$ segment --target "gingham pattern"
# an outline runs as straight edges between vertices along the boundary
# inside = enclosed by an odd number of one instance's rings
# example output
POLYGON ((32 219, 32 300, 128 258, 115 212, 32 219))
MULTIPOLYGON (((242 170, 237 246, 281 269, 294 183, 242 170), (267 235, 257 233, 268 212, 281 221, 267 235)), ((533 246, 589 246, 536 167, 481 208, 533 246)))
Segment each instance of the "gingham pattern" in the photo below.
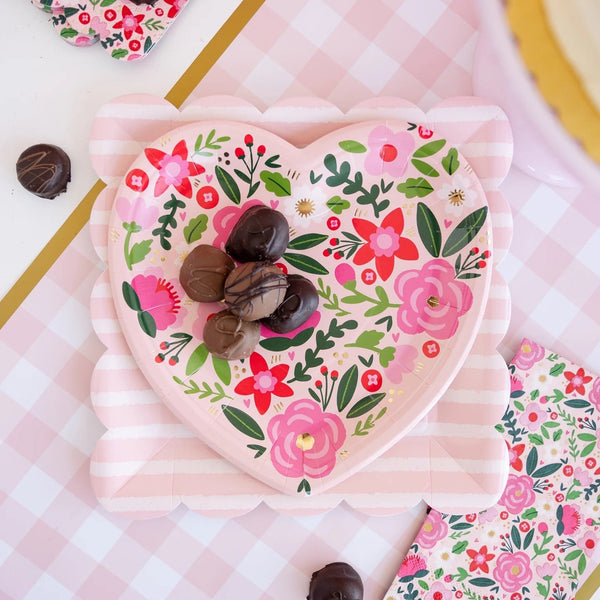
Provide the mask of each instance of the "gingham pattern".
MULTIPOLYGON (((346 560, 355 566, 366 582, 366 600, 382 598, 422 520, 422 510, 400 517, 367 517, 343 505, 319 517, 288 517, 263 506, 244 516, 226 520, 203 517, 182 507, 153 522, 130 522, 99 509, 90 487, 88 458, 103 430, 90 409, 88 384, 93 365, 104 349, 92 333, 87 306, 92 285, 100 271, 85 229, 0 333, 0 466, 0 595, 1 599, 96 598, 154 599, 185 598, 228 600, 239 597, 268 600, 305 599, 310 573, 327 561, 346 560)), ((197 97, 213 93, 233 93, 264 106, 284 95, 321 95, 345 109, 379 90, 363 65, 383 55, 384 67, 375 77, 386 80, 383 93, 406 97, 426 110, 442 97, 471 93, 470 70, 476 35, 474 0, 409 0, 404 2, 364 0, 315 0, 302 3, 268 1, 194 92, 197 97), (309 27, 298 15, 302 9, 323 16, 309 27), (417 58, 424 67, 413 72, 417 58), (396 73, 389 64, 402 66, 396 73), (428 50, 415 55, 415 48, 428 50)), ((501 187, 515 212, 515 233, 511 251, 501 267, 511 286, 513 309, 512 324, 504 344, 506 358, 513 356, 524 333, 594 371, 600 371, 600 276, 597 257, 600 253, 600 217, 597 200, 588 193, 577 194, 547 187, 513 170, 501 187)))

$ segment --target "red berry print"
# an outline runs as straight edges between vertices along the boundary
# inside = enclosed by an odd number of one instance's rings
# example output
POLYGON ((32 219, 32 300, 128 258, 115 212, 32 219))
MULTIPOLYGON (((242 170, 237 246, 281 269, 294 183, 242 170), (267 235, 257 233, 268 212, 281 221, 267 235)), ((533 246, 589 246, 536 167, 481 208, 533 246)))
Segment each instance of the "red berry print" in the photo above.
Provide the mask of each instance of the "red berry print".
POLYGON ((508 519, 509 515, 507 511, 503 511, 500 513, 500 517, 503 521, 504 520, 508 519))
POLYGON ((530 529, 530 525, 528 522, 524 521, 519 524, 519 528, 521 532, 528 532, 530 529))
POLYGON ((418 129, 419 136, 424 139, 428 139, 432 137, 434 133, 432 130, 424 126, 419 126, 418 129))
POLYGON ((550 561, 551 561, 555 560, 555 556, 554 553, 550 553, 547 555, 547 559, 550 561))
POLYGON ((117 16, 117 15, 116 11, 112 9, 109 9, 104 12, 104 17, 106 21, 113 21, 117 16))
POLYGON ((164 12, 162 8, 158 8, 155 10, 155 14, 160 17, 163 16, 164 12))
POLYGON ((287 266, 284 263, 278 262, 274 264, 285 274, 287 275, 288 271, 288 270, 287 266))
POLYGON ((266 149, 264 145, 259 145, 257 148, 257 152, 258 156, 262 156, 266 153, 266 149))
POLYGON ((597 463, 596 459, 592 457, 590 457, 586 459, 585 464, 587 468, 591 469, 595 467, 597 463))
POLYGON ((149 178, 145 171, 138 169, 134 169, 129 171, 126 177, 125 182, 128 187, 133 190, 139 192, 143 192, 148 186, 149 182, 149 178))
POLYGON ((555 501, 559 502, 563 502, 565 498, 564 495, 565 494, 559 493, 555 495, 555 501))
POLYGON ((422 345, 422 350, 425 356, 429 358, 434 358, 438 356, 440 352, 440 347, 438 342, 434 340, 428 340, 422 345))
POLYGON ((570 465, 566 465, 563 469, 563 474, 568 477, 572 476, 574 471, 572 466, 570 465))
POLYGON ((465 520, 470 523, 473 523, 476 519, 477 516, 476 513, 470 513, 465 516, 465 520))
POLYGON ((197 203, 204 209, 209 209, 213 208, 217 205, 219 200, 219 196, 218 192, 214 187, 210 186, 203 186, 197 191, 196 198, 197 203))
POLYGON ((362 271, 361 277, 362 281, 366 284, 369 285, 373 284, 377 280, 377 276, 376 272, 372 269, 369 268, 362 271))
POLYGON ((245 157, 245 153, 243 149, 239 147, 236 147, 234 151, 235 154, 238 159, 241 159, 245 157))
POLYGON ((244 138, 244 142, 246 145, 247 146, 252 146, 253 144, 253 139, 252 135, 248 134, 246 134, 246 136, 244 138))
POLYGON ((141 46, 141 44, 139 40, 131 40, 129 43, 129 47, 131 51, 136 52, 140 50, 141 46))
POLYGON ((80 13, 79 18, 80 23, 86 25, 90 23, 91 19, 90 14, 87 12, 84 12, 80 13))
POLYGON ((338 229, 339 228, 341 224, 339 218, 332 216, 327 221, 327 225, 329 229, 333 231, 338 229))
POLYGON ((361 383, 364 389, 370 392, 374 392, 378 391, 381 387, 383 382, 381 374, 376 370, 370 369, 363 374, 361 378, 361 383))

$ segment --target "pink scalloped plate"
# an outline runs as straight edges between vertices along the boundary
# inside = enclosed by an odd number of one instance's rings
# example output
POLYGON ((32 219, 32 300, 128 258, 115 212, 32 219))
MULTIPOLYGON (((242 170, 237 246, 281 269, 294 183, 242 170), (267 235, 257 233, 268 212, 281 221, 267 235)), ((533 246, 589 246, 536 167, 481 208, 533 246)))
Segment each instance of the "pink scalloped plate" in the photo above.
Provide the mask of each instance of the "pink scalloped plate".
POLYGON ((268 131, 237 122, 213 121, 184 125, 158 138, 133 163, 118 190, 110 222, 113 237, 108 256, 111 285, 121 326, 137 363, 156 393, 179 418, 210 446, 246 472, 284 493, 316 493, 338 483, 367 464, 407 433, 435 404, 463 364, 482 320, 490 285, 491 228, 486 197, 476 174, 458 150, 428 128, 403 121, 365 122, 344 127, 299 150, 268 131), (203 341, 203 327, 210 315, 227 307, 220 303, 195 303, 185 296, 177 278, 186 255, 200 242, 223 249, 232 226, 247 208, 260 203, 278 210, 287 217, 291 240, 278 265, 284 272, 304 275, 313 282, 320 296, 319 309, 304 326, 282 337, 263 328, 261 341, 247 360, 227 361, 211 356, 203 341))
MULTIPOLYGON (((318 99, 285 100, 262 113, 250 104, 228 97, 201 98, 180 112, 162 99, 130 95, 104 105, 93 122, 91 143, 92 163, 108 187, 99 197, 91 216, 91 230, 97 252, 111 267, 96 283, 92 298, 93 326, 107 349, 94 371, 91 403, 108 430, 98 443, 91 462, 92 483, 100 501, 109 510, 137 518, 164 514, 181 502, 207 515, 230 515, 248 511, 263 500, 275 509, 296 514, 326 510, 342 500, 370 515, 405 511, 422 498, 440 510, 481 510, 496 501, 506 475, 505 446, 493 428, 506 403, 508 379, 505 364, 496 349, 509 321, 508 288, 495 269, 508 247, 512 228, 508 205, 496 188, 509 167, 512 141, 506 118, 498 108, 476 97, 447 100, 425 114, 405 100, 381 98, 362 103, 346 113, 318 99), (288 252, 314 260, 281 259, 282 267, 314 279, 322 295, 318 314, 304 329, 284 338, 264 336, 255 359, 225 366, 202 350, 201 330, 209 308, 190 301, 177 286, 177 265, 195 242, 222 245, 234 217, 253 201, 275 206, 289 217, 292 235, 288 252), (467 303, 448 302, 458 321, 437 337, 430 331, 406 332, 398 324, 401 296, 409 287, 401 274, 416 282, 431 263, 450 262, 454 282, 466 282, 472 295, 467 303), (448 389, 438 402, 430 396, 395 414, 406 397, 405 381, 428 390, 438 374, 435 369, 448 354, 448 389), (473 239, 451 256, 449 241, 459 222, 478 210, 487 217, 473 239), (415 243, 419 257, 394 256, 391 275, 385 260, 377 265, 375 251, 384 256, 385 236, 395 245, 402 237, 415 243), (182 405, 196 419, 195 411, 205 411, 204 421, 224 435, 213 442, 180 412, 182 405), (357 321, 357 327, 343 330, 333 348, 325 348, 332 321, 357 321), (410 413, 426 415, 397 442, 395 428, 410 413), (478 195, 462 196, 462 214, 454 215, 442 205, 467 187, 478 195), (378 155, 379 168, 400 156, 400 173, 376 173, 369 154, 378 155), (167 251, 161 246, 159 230, 174 207, 174 221, 167 251), (424 188, 408 199, 409 180, 436 180, 451 182, 424 188), (146 371, 135 348, 132 355, 123 336, 128 327, 139 340, 146 371), (287 395, 275 381, 268 403, 264 402, 273 380, 306 391, 305 398, 287 395), (166 402, 151 378, 180 387, 166 402), (146 282, 166 293, 165 302, 150 302, 146 282), (307 381, 294 381, 297 363, 306 368, 307 381), (396 154, 375 134, 383 126, 396 154), (343 425, 343 443, 335 448, 337 422, 343 425), (385 216, 398 208, 404 217, 384 223, 385 216), (164 207, 172 194, 187 205, 164 207), (320 478, 312 468, 321 464, 332 468, 320 478), (176 313, 173 323, 164 322, 164 307, 176 313), (375 218, 376 204, 387 198, 391 201, 375 218), (121 268, 122 280, 113 279, 113 260, 121 268), (459 344, 461 338, 466 358, 452 356, 459 344), (294 411, 301 416, 302 430, 294 430, 294 411), (374 256, 358 256, 359 249, 368 245, 374 256), (322 456, 311 460, 311 440, 322 456), (451 377, 452 359, 463 364, 451 377), (280 474, 281 458, 288 459, 287 472, 280 474), (292 443, 279 444, 282 431, 292 443), (310 193, 324 188, 325 199, 310 193), (186 169, 190 186, 180 179, 186 169), (383 447, 386 434, 393 441, 383 447), (473 272, 481 277, 459 277, 473 272)), ((402 325, 411 328, 424 314, 417 310, 402 325)), ((431 292, 423 299, 429 308, 440 308, 431 292)), ((434 277, 438 292, 449 280, 434 277)))

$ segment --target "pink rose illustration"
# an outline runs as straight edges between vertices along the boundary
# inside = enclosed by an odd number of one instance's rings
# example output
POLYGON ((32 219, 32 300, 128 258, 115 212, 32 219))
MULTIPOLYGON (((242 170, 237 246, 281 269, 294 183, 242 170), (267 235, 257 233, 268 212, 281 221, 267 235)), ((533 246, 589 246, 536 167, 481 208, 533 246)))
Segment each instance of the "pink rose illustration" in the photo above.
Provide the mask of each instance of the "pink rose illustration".
POLYGON ((530 340, 524 339, 522 344, 512 362, 518 368, 522 370, 530 370, 536 362, 538 362, 544 358, 545 352, 543 347, 530 340))
POLYGON ((416 334, 424 331, 436 339, 448 339, 454 335, 459 325, 459 317, 465 314, 472 306, 473 298, 471 290, 465 283, 454 279, 455 271, 451 264, 442 259, 435 259, 426 263, 421 270, 409 270, 402 273, 395 280, 394 289, 403 303, 398 312, 398 325, 405 333, 416 334))
POLYGON ((525 552, 519 551, 513 554, 506 552, 502 552, 498 557, 493 573, 493 578, 501 587, 504 591, 511 592, 515 592, 530 582, 532 578, 532 573, 530 565, 530 558, 525 552))
POLYGON ((415 143, 413 137, 407 132, 400 132, 395 134, 392 130, 385 126, 378 126, 373 129, 369 135, 368 140, 369 151, 365 160, 365 169, 369 174, 378 176, 387 173, 393 177, 399 177, 403 175, 407 168, 409 159, 414 149, 415 143))
POLYGON ((408 345, 399 345, 397 348, 393 359, 385 370, 385 374, 389 381, 395 384, 401 384, 403 377, 403 373, 410 373, 414 368, 414 362, 419 354, 415 347, 408 345))
POLYGON ((533 489, 533 479, 527 475, 517 476, 510 473, 504 492, 498 503, 506 507, 507 511, 513 514, 519 514, 526 508, 533 505, 535 501, 535 493, 533 489))
POLYGON ((424 558, 418 555, 414 554, 408 554, 403 561, 401 565, 397 574, 398 578, 409 577, 414 577, 419 571, 423 571, 427 569, 427 564, 424 558))
POLYGON ((600 377, 597 377, 594 381, 591 391, 589 393, 588 397, 591 403, 595 405, 596 409, 600 411, 600 377))
POLYGON ((137 294, 140 302, 141 310, 150 314, 154 319, 157 330, 164 330, 175 323, 181 310, 181 295, 178 291, 173 281, 168 281, 163 277, 151 274, 147 275, 138 275, 132 279, 131 285, 137 294))
POLYGON ((437 581, 431 585, 428 593, 424 596, 424 600, 452 600, 452 591, 447 589, 441 582, 437 581))
POLYGON ((546 413, 537 403, 531 403, 526 406, 525 412, 520 415, 519 422, 530 431, 535 431, 539 430, 546 419, 546 413))
POLYGON ((421 547, 427 549, 433 548, 437 541, 445 537, 448 531, 448 525, 442 518, 441 514, 434 510, 432 510, 425 520, 415 541, 421 547))
POLYGON ((275 469, 284 476, 291 477, 307 476, 314 478, 324 477, 332 471, 335 465, 337 451, 345 441, 346 433, 343 423, 337 415, 323 412, 318 404, 307 398, 290 403, 283 414, 275 416, 269 421, 267 431, 272 444, 270 455, 275 469))
POLYGON ((148 229, 155 223, 159 214, 159 207, 146 205, 142 197, 136 198, 132 203, 126 197, 119 197, 116 201, 116 209, 117 213, 124 223, 130 223, 134 222, 142 229, 148 229))

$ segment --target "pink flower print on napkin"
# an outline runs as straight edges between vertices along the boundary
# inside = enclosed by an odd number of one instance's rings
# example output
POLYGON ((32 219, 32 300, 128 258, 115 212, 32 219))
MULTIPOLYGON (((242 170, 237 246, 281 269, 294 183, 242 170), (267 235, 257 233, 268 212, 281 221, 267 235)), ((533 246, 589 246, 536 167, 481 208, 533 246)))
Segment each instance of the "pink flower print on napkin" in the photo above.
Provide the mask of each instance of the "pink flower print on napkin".
POLYGON ((200 175, 205 172, 205 168, 198 164, 188 160, 188 150, 185 141, 181 140, 174 147, 172 154, 169 154, 161 150, 153 148, 146 148, 144 152, 148 160, 155 168, 159 170, 159 175, 155 184, 154 195, 158 197, 167 190, 169 186, 172 186, 182 195, 187 198, 192 198, 192 189, 189 177, 200 175))
POLYGON ((471 307, 473 302, 473 295, 470 289, 465 283, 455 280, 455 269, 447 260, 435 259, 426 263, 421 270, 410 270, 402 273, 395 279, 394 288, 403 305, 398 309, 398 324, 401 330, 410 334, 416 334, 424 331, 436 339, 447 339, 453 336, 458 328, 460 316, 464 315, 471 307))
POLYGON ((589 557, 595 553, 598 542, 597 537, 592 532, 588 530, 577 542, 577 546, 584 551, 585 555, 589 557))
POLYGON ((580 395, 585 395, 585 384, 589 383, 592 379, 591 375, 587 377, 583 368, 579 368, 576 373, 569 371, 565 371, 564 375, 568 382, 569 382, 564 392, 568 395, 574 392, 580 395))
POLYGON ((116 209, 117 213, 123 222, 130 223, 134 222, 142 229, 148 229, 155 223, 159 214, 159 207, 146 205, 142 197, 136 198, 132 203, 126 197, 119 197, 116 201, 116 209))
POLYGON ((543 347, 530 340, 525 340, 515 356, 512 362, 518 369, 524 370, 528 370, 532 368, 534 364, 540 361, 544 358, 545 352, 543 347))
POLYGON ((526 407, 525 412, 520 415, 519 422, 530 431, 534 432, 540 429, 546 418, 546 412, 536 403, 529 403, 526 407))
POLYGON ((158 277, 154 275, 138 275, 132 279, 131 285, 137 294, 140 302, 141 310, 147 312, 153 317, 156 324, 156 329, 160 330, 164 330, 175 323, 181 308, 180 296, 177 291, 173 283, 168 281, 163 277, 158 277))
POLYGON ((440 512, 435 511, 431 511, 425 520, 418 536, 415 541, 417 543, 423 548, 433 548, 436 542, 446 536, 448 531, 448 525, 443 519, 440 512))
POLYGON ((546 578, 546 577, 550 578, 554 576, 558 569, 557 565, 547 562, 541 565, 536 567, 536 572, 538 576, 542 579, 546 578))
POLYGON ((496 566, 493 571, 493 575, 494 581, 498 583, 504 591, 511 592, 516 592, 531 581, 533 575, 531 570, 529 557, 525 552, 519 551, 514 553, 506 552, 501 553, 496 562, 496 566))
POLYGON ((396 347, 394 358, 385 369, 385 374, 389 381, 395 384, 400 384, 403 378, 403 374, 412 372, 414 368, 414 362, 419 354, 417 350, 414 346, 402 344, 396 347))
POLYGON ((274 416, 268 423, 267 432, 272 444, 270 455, 273 465, 278 472, 287 477, 303 477, 322 478, 332 472, 336 462, 336 453, 345 441, 346 433, 343 423, 336 414, 323 412, 317 403, 307 398, 290 403, 283 414, 274 416))
POLYGON ((508 512, 512 514, 519 514, 526 508, 535 504, 536 495, 533 489, 533 479, 527 475, 517 476, 511 473, 508 477, 506 486, 502 496, 499 501, 499 504, 505 506, 508 512))
POLYGON ((452 600, 452 591, 448 589, 445 585, 438 581, 431 585, 429 592, 424 596, 424 600, 452 600))
POLYGON ((352 221, 354 227, 359 236, 368 242, 362 245, 354 257, 353 262, 358 265, 363 265, 375 259, 375 268, 380 277, 385 281, 390 277, 394 268, 395 257, 404 260, 417 260, 419 255, 417 247, 411 240, 401 235, 404 228, 404 215, 400 207, 387 214, 380 225, 368 220, 355 218, 352 221))
POLYGON ((415 554, 408 554, 404 559, 398 571, 397 576, 403 581, 407 581, 422 574, 427 571, 427 563, 423 557, 415 554))
POLYGON ((579 529, 581 522, 581 515, 579 507, 574 504, 559 505, 557 512, 558 521, 557 530, 559 535, 571 535, 579 529))
POLYGON ((368 142, 369 151, 365 160, 365 169, 369 174, 378 176, 387 173, 393 177, 399 177, 403 175, 407 168, 409 159, 414 149, 415 145, 413 137, 407 132, 400 132, 395 134, 392 130, 385 126, 378 126, 373 129, 369 135, 368 142))

